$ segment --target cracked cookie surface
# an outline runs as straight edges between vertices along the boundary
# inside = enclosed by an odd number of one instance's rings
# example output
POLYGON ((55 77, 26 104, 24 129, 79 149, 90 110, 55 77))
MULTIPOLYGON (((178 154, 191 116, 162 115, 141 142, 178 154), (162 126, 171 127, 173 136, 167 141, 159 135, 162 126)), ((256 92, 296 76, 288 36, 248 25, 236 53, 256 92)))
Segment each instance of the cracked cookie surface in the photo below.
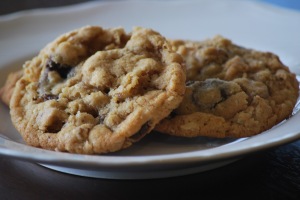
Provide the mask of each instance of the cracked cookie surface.
POLYGON ((137 27, 133 29, 131 33, 126 33, 122 28, 106 29, 94 26, 88 26, 62 35, 42 49, 39 55, 24 64, 23 75, 16 85, 10 104, 12 121, 27 143, 34 146, 52 150, 86 154, 114 152, 128 147, 151 131, 160 120, 169 115, 172 110, 178 106, 182 99, 185 91, 185 73, 182 63, 182 57, 172 51, 167 40, 154 30, 137 27))
POLYGON ((299 87, 295 75, 289 71, 288 67, 283 64, 277 56, 269 52, 262 52, 242 47, 232 43, 231 41, 221 36, 217 36, 213 38, 199 42, 177 40, 171 41, 173 47, 175 51, 182 55, 186 63, 187 72, 187 87, 185 96, 179 107, 173 111, 171 115, 156 126, 156 130, 165 133, 172 135, 190 137, 201 136, 220 137, 245 137, 258 134, 272 127, 290 116, 297 100, 299 87))

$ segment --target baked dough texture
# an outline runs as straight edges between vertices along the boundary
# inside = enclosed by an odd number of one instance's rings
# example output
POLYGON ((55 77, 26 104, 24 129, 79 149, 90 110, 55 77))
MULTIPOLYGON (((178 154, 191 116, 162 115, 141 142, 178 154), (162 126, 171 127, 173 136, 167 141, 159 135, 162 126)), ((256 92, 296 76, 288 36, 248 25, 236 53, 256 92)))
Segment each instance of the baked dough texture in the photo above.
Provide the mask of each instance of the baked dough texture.
POLYGON ((282 63, 277 55, 269 52, 262 52, 242 47, 221 36, 216 37, 199 42, 179 40, 175 40, 171 42, 174 50, 183 56, 186 64, 187 75, 186 92, 183 100, 177 109, 174 110, 170 116, 162 121, 155 129, 160 132, 172 135, 188 137, 205 136, 221 138, 228 137, 246 137, 258 134, 269 129, 280 122, 288 118, 291 114, 298 97, 299 86, 295 74, 291 73, 287 66, 282 63))
POLYGON ((277 55, 269 52, 262 52, 237 45, 220 35, 203 41, 167 40, 154 30, 137 27, 127 34, 123 28, 106 29, 96 26, 87 26, 62 35, 49 44, 33 59, 25 63, 22 70, 10 74, 0 93, 3 102, 10 105, 11 118, 15 126, 26 142, 30 145, 51 150, 85 154, 98 154, 112 152, 127 148, 153 130, 170 135, 185 137, 207 136, 220 138, 231 137, 237 138, 253 136, 271 128, 291 115, 299 95, 299 85, 295 75, 282 63, 277 55))
POLYGON ((5 105, 9 106, 10 101, 13 91, 15 87, 16 82, 22 77, 23 71, 21 70, 20 70, 13 72, 9 73, 6 79, 4 86, 0 88, 0 98, 3 103, 5 103, 5 105))
POLYGON ((122 28, 105 29, 97 26, 87 26, 62 35, 49 44, 34 58, 24 64, 22 77, 16 84, 10 103, 10 110, 13 123, 28 144, 37 147, 41 147, 45 149, 83 154, 98 154, 117 151, 128 147, 150 132, 160 120, 168 116, 172 110, 178 107, 183 98, 186 78, 181 56, 173 51, 167 40, 158 33, 150 29, 135 27, 129 34, 122 28))

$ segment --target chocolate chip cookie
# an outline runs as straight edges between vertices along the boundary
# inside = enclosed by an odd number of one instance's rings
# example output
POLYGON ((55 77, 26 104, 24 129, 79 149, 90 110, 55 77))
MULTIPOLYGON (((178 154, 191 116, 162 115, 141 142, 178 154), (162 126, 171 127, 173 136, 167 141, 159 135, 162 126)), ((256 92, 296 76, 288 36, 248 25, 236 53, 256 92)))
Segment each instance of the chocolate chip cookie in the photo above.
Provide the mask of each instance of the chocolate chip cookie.
POLYGON ((255 135, 269 129, 290 116, 297 100, 299 87, 295 75, 280 61, 279 57, 269 52, 262 52, 239 46, 233 43, 229 40, 220 36, 200 42, 177 40, 172 42, 173 49, 181 54, 186 62, 187 72, 186 94, 182 102, 177 109, 174 110, 171 115, 156 126, 156 130, 172 135, 189 137, 202 136, 217 137, 221 138, 226 137, 245 137, 255 135))
POLYGON ((106 29, 95 26, 88 26, 70 32, 63 35, 47 45, 36 57, 25 63, 22 77, 16 84, 10 104, 12 121, 27 143, 33 146, 53 150, 84 154, 98 154, 117 151, 128 147, 151 131, 158 122, 170 114, 181 102, 185 91, 185 70, 182 65, 182 57, 173 51, 167 40, 158 33, 152 30, 139 27, 134 28, 131 33, 126 33, 123 28, 106 29))

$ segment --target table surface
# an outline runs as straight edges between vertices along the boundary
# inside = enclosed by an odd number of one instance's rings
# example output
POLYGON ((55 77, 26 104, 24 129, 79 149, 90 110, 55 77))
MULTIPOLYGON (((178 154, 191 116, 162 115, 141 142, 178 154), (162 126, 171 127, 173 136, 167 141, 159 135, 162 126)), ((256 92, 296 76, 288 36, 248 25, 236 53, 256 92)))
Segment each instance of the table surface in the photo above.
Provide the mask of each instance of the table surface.
MULTIPOLYGON (((144 180, 116 180, 89 178, 65 174, 45 168, 35 163, 26 162, 12 159, 0 156, 0 199, 80 199, 84 198, 95 199, 160 199, 164 198, 187 199, 191 198, 204 199, 262 199, 266 200, 285 199, 300 199, 300 140, 286 145, 249 155, 231 164, 209 171, 183 176, 168 178, 144 180)), ((63 1, 57 0, 46 1, 34 0, 0 0, 0 15, 9 13, 20 10, 43 7, 49 7, 72 4, 86 1, 84 0, 67 0, 63 1)))

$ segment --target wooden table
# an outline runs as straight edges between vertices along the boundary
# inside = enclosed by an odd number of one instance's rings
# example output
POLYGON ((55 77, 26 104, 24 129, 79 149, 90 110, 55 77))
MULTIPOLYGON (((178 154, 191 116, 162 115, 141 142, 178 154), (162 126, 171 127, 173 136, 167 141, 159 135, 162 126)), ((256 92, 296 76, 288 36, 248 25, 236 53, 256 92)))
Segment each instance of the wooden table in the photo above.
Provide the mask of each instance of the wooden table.
MULTIPOLYGON (((247 156, 229 165, 212 170, 200 173, 170 178, 143 180, 116 180, 89 178, 65 174, 45 168, 35 163, 26 162, 4 157, 0 157, 0 199, 6 200, 15 199, 100 199, 108 200, 113 199, 211 199, 244 199, 256 199, 270 200, 283 199, 300 199, 300 140, 289 144, 262 152, 258 152, 247 156)), ((1 0, 0 5, 0 14, 4 14, 19 10, 41 7, 47 7, 77 3, 85 0, 69 0, 65 1, 53 0, 49 1, 27 0, 1 0)))

